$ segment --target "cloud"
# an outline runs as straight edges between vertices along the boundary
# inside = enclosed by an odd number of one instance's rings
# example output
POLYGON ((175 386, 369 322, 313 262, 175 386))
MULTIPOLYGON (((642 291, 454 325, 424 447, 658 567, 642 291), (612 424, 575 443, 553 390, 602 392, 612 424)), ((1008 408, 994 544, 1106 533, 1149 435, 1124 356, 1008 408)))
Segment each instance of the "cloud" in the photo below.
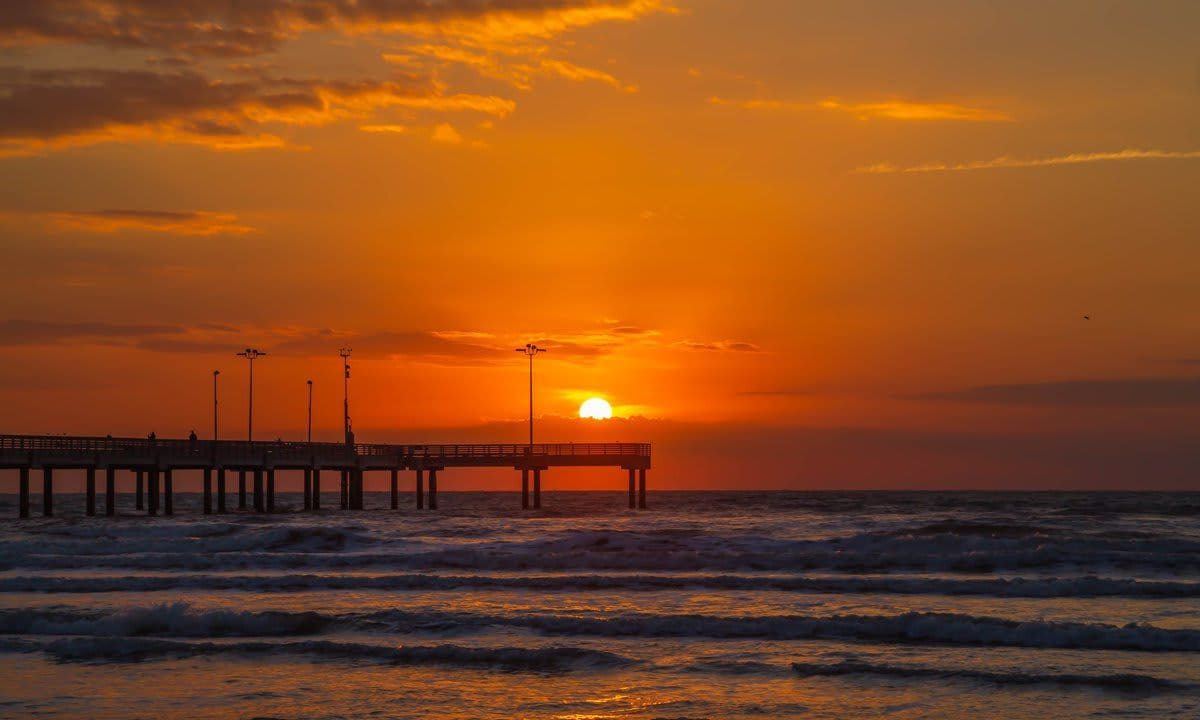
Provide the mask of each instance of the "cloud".
POLYGON ((745 352, 760 352, 761 348, 757 345, 748 342, 724 340, 724 341, 707 342, 697 341, 679 341, 673 344, 679 347, 695 351, 718 352, 722 351, 745 352))
POLYGON ((434 127, 431 138, 436 142, 450 144, 462 144, 462 137, 454 127, 448 123, 440 123, 434 127))
POLYGON ((48 217, 58 225, 70 229, 106 233, 110 233, 128 229, 189 235, 240 234, 254 231, 253 227, 240 223, 235 215, 222 213, 193 211, 187 212, 120 209, 109 209, 96 211, 50 213, 48 217))
POLYGON ((443 111, 466 110, 502 116, 513 110, 513 102, 501 98, 471 95, 443 95, 431 81, 410 77, 385 81, 331 81, 258 78, 233 82, 215 80, 192 71, 162 73, 149 71, 81 69, 67 70, 26 70, 18 68, 0 68, 0 154, 27 154, 56 148, 135 140, 199 144, 218 149, 243 149, 284 146, 286 141, 267 130, 274 125, 324 125, 341 119, 366 116, 376 109, 395 106, 443 111))
POLYGON ((372 125, 362 125, 358 128, 362 131, 372 133, 399 134, 407 133, 410 129, 405 126, 396 124, 376 124, 372 125))
POLYGON ((944 102, 922 102, 897 100, 869 103, 843 103, 837 100, 829 99, 817 102, 755 99, 742 100, 717 97, 711 97, 708 102, 718 105, 736 107, 749 110, 784 111, 808 111, 816 108, 850 113, 861 119, 873 118, 910 121, 1011 121, 1015 118, 1007 112, 944 102))
POLYGON ((287 40, 308 32, 335 31, 348 34, 382 33, 471 38, 477 41, 548 36, 603 22, 630 21, 649 14, 675 11, 665 0, 426 0, 388 0, 364 2, 341 0, 258 0, 240 3, 227 0, 189 0, 185 2, 162 2, 158 0, 6 0, 0 7, 0 43, 11 45, 58 43, 93 45, 211 57, 245 57, 273 51, 287 40))
POLYGON ((927 103, 895 100, 882 102, 845 104, 832 99, 819 102, 818 107, 850 113, 861 119, 877 118, 914 121, 966 121, 1007 122, 1015 119, 1011 114, 1003 111, 968 106, 952 103, 927 103))
POLYGON ((185 328, 175 325, 150 323, 142 324, 125 324, 87 321, 79 322, 66 322, 11 319, 0 321, 0 345, 42 345, 84 341, 95 342, 136 339, 151 336, 171 335, 185 332, 185 328))
POLYGON ((595 81, 625 92, 637 92, 637 86, 623 83, 610 73, 565 61, 543 56, 551 50, 544 46, 490 44, 484 52, 476 48, 442 44, 424 44, 408 48, 406 53, 384 53, 383 58, 388 62, 409 68, 423 68, 426 60, 463 65, 483 76, 503 81, 521 90, 531 90, 534 76, 551 76, 579 82, 595 81))
POLYGON ((1173 151, 1130 149, 1112 152, 1078 153, 1042 158, 1016 158, 1004 156, 984 161, 977 161, 955 164, 930 164, 902 167, 886 163, 860 168, 856 172, 874 174, 944 172, 1011 168, 1029 168, 1131 160, 1177 160, 1200 159, 1200 151, 1173 151))
POLYGON ((1116 379, 1063 381, 1039 383, 987 385, 946 392, 925 394, 914 397, 921 399, 956 402, 1041 407, 1143 408, 1200 405, 1200 377, 1181 378, 1120 378, 1116 379))

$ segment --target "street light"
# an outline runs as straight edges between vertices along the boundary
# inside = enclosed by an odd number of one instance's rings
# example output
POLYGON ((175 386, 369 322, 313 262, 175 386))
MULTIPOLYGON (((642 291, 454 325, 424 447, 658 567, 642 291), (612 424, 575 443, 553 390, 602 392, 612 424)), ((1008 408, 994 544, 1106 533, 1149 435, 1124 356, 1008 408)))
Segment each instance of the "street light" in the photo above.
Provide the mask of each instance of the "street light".
POLYGON ((312 410, 313 388, 313 382, 310 378, 307 382, 308 395, 307 414, 307 442, 311 444, 312 440, 312 410))
POLYGON ((219 370, 212 370, 213 384, 213 437, 214 443, 218 438, 218 382, 219 370))
POLYGON ((530 343, 521 348, 517 348, 515 351, 526 355, 529 359, 529 451, 532 456, 533 440, 533 358, 538 354, 547 351, 534 344, 530 343))
POLYGON ((253 403, 253 397, 254 361, 259 358, 268 355, 266 353, 254 348, 248 348, 241 352, 237 353, 237 356, 246 358, 249 362, 249 398, 248 421, 248 441, 252 441, 253 403))
POLYGON ((353 445, 354 441, 348 401, 348 381, 350 377, 350 368, 349 359, 352 353, 352 349, 344 347, 339 349, 339 356, 343 359, 344 373, 344 437, 346 445, 353 445))

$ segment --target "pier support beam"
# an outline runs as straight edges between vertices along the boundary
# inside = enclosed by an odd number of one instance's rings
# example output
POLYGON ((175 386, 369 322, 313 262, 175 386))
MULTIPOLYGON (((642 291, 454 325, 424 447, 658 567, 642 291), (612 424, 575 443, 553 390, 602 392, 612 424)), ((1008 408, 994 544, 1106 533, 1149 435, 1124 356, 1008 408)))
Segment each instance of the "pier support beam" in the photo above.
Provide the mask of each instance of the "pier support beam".
POLYGON ((428 505, 430 510, 437 510, 437 468, 429 469, 429 500, 428 505))
POLYGON ((312 509, 312 468, 305 468, 303 479, 303 510, 308 511, 312 509))
POLYGON ((165 515, 173 515, 173 470, 168 468, 164 471, 163 482, 163 490, 164 500, 163 507, 165 515))
POLYGON ((43 467, 43 516, 48 517, 53 516, 53 470, 49 467, 43 467))
POLYGON ((149 515, 157 515, 159 507, 159 469, 152 469, 147 472, 147 481, 148 485, 147 492, 147 503, 148 507, 147 511, 149 515))
POLYGON ((95 477, 95 466, 86 468, 86 503, 85 512, 87 516, 95 516, 95 502, 96 498, 95 477))
POLYGON ((226 469, 222 467, 217 469, 217 512, 222 514, 226 512, 226 469))
POLYGON ((247 498, 246 475, 245 470, 238 470, 238 509, 243 510, 247 508, 247 498))
POLYGON ((639 509, 646 509, 646 468, 642 468, 638 470, 638 505, 639 509))
POLYGON ((263 476, 263 471, 259 468, 253 469, 253 500, 255 512, 261 513, 265 511, 263 476))
POLYGON ((266 471, 266 512, 274 512, 275 506, 275 470, 271 468, 266 471))
POLYGON ((212 514, 212 469, 208 467, 203 469, 203 514, 212 514))
POLYGON ((28 518, 30 514, 29 505, 29 467, 19 467, 19 518, 28 518))
POLYGON ((312 473, 312 510, 316 511, 321 509, 321 491, 320 478, 321 472, 320 468, 313 468, 312 473))
POLYGON ((522 509, 529 510, 529 472, 528 468, 522 468, 521 490, 522 500, 522 509))
POLYGON ((363 489, 364 483, 364 470, 360 468, 355 468, 350 473, 350 485, 349 489, 350 495, 350 508, 354 510, 364 510, 364 504, 363 489))
POLYGON ((340 473, 340 510, 347 510, 349 505, 348 490, 348 471, 344 469, 340 473))
POLYGON ((416 469, 415 482, 416 508, 419 510, 424 508, 424 473, 423 469, 416 469))
POLYGON ((136 471, 135 500, 135 509, 140 511, 145 509, 144 498, 144 471, 140 469, 136 471))
POLYGON ((393 468, 390 472, 390 506, 392 510, 397 510, 399 506, 398 470, 393 468))
POLYGON ((628 468, 628 505, 629 509, 634 509, 637 507, 636 502, 636 486, 635 477, 636 471, 632 468, 628 468))
POLYGON ((116 469, 110 466, 106 468, 105 477, 105 516, 115 516, 116 493, 115 476, 116 469))
POLYGON ((533 509, 541 509, 541 469, 533 469, 533 509))

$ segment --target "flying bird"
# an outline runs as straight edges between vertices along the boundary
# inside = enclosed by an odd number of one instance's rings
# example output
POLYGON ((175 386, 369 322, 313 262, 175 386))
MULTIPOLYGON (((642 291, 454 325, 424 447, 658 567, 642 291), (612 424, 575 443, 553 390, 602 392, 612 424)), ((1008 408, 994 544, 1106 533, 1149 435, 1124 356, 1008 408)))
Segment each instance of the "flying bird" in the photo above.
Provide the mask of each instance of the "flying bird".
POLYGON ((1090 320, 1092 316, 1088 315, 1084 315, 1083 314, 1082 319, 1086 320, 1090 320))

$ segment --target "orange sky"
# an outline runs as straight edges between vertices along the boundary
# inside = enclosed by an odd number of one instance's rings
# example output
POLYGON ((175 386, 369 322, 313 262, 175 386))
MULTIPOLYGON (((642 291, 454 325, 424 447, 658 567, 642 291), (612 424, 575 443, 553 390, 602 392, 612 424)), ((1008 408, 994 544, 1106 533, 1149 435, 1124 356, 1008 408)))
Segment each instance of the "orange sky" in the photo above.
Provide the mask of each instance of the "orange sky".
MULTIPOLYGON (((211 370, 221 369, 222 430, 245 434, 246 366, 232 353, 251 345, 271 353, 256 369, 256 427, 261 437, 302 435, 306 378, 316 382, 316 435, 332 439, 340 434, 340 345, 354 347, 353 416, 361 440, 522 439, 526 368, 511 348, 535 340, 551 350, 536 362, 542 440, 654 440, 656 487, 1200 487, 1200 202, 1200 6, 1192 2, 802 2, 794 0, 526 0, 334 1, 7 0, 0 9, 0 240, 6 270, 0 292, 0 428, 7 432, 210 434, 211 370), (569 420, 585 397, 607 397, 622 419, 603 425, 569 420)), ((512 478, 464 474, 455 487, 498 486, 512 478)), ((607 479, 562 477, 560 487, 597 486, 607 479)))

